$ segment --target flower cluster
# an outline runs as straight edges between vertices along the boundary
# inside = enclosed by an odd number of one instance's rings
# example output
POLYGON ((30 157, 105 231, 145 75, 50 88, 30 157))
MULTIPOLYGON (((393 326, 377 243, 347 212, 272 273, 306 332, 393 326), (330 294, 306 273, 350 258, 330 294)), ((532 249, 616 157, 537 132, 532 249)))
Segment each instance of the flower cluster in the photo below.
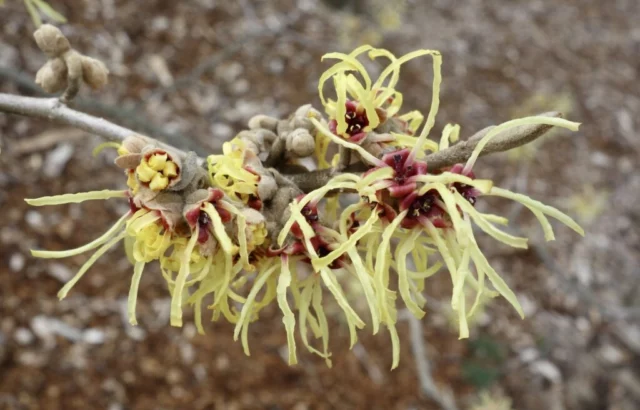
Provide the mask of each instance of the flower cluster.
POLYGON ((523 316, 523 312, 512 290, 492 267, 479 247, 475 236, 477 229, 510 247, 525 248, 528 240, 505 231, 506 218, 476 210, 476 203, 485 196, 496 196, 517 201, 530 210, 540 223, 547 240, 555 239, 548 217, 553 217, 582 235, 583 231, 568 215, 528 197, 493 186, 492 180, 477 179, 473 169, 480 154, 501 132, 519 125, 543 124, 577 130, 577 123, 550 117, 527 117, 494 127, 482 137, 465 163, 431 170, 425 153, 445 150, 458 139, 459 127, 447 124, 438 143, 428 139, 439 105, 441 54, 434 50, 420 50, 397 58, 388 51, 364 46, 349 54, 329 53, 324 58, 339 60, 320 77, 319 93, 327 118, 305 105, 284 121, 260 115, 249 122, 249 129, 224 144, 222 155, 210 155, 205 162, 143 136, 131 136, 118 146, 116 165, 125 171, 128 189, 124 191, 100 191, 27 200, 31 205, 52 205, 98 199, 121 198, 129 201, 130 211, 102 236, 80 248, 62 252, 32 251, 37 257, 60 258, 98 249, 58 294, 62 299, 98 258, 121 240, 134 267, 128 305, 130 323, 136 324, 135 308, 141 275, 146 265, 157 260, 171 295, 171 326, 182 326, 183 307, 192 306, 198 331, 204 332, 202 317, 203 303, 212 311, 212 320, 222 317, 235 325, 234 338, 239 338, 248 355, 248 328, 264 308, 274 303, 281 309, 288 342, 290 364, 297 363, 295 327, 305 348, 330 362, 328 320, 325 308, 327 291, 343 313, 354 345, 359 330, 369 323, 374 334, 383 326, 391 333, 393 368, 398 365, 400 344, 396 328, 398 299, 417 317, 425 315, 425 282, 445 266, 451 281, 451 304, 458 316, 460 338, 469 336, 468 321, 487 299, 501 295, 523 316), (431 108, 426 117, 416 111, 402 114, 402 94, 396 90, 402 64, 421 56, 432 56, 434 70, 431 108), (342 160, 344 164, 363 163, 367 170, 362 173, 333 173, 329 182, 312 190, 303 189, 285 175, 284 169, 304 169, 298 159, 307 158, 318 169, 328 168, 342 160), (342 284, 350 278, 358 282, 367 304, 368 317, 362 318, 342 284), (384 59, 389 63, 374 82, 359 58, 366 52, 371 60, 384 59), (286 150, 281 164, 264 165, 273 160, 278 144, 286 150), (325 98, 324 85, 332 80, 336 99, 325 98), (326 155, 337 147, 339 151, 330 162, 326 155), (321 345, 315 346, 309 332, 321 345))

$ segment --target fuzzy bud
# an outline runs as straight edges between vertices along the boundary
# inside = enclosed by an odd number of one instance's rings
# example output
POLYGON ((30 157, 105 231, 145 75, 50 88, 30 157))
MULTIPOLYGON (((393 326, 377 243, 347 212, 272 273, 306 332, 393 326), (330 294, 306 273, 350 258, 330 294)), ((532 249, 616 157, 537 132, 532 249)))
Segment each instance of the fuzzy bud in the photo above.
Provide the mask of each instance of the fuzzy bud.
POLYGON ((286 149, 288 153, 292 154, 296 157, 306 157, 313 154, 315 147, 315 141, 307 129, 302 128, 298 128, 289 133, 286 138, 286 149))
POLYGON ((82 56, 82 69, 83 79, 85 83, 95 90, 102 88, 107 84, 109 71, 105 65, 100 61, 90 57, 82 56))
POLYGON ((243 216, 245 217, 247 223, 250 224, 256 225, 265 222, 265 218, 263 214, 254 209, 250 208, 243 208, 241 211, 243 216))
POLYGON ((72 49, 68 40, 57 27, 49 24, 44 24, 34 32, 34 37, 36 42, 41 51, 51 58, 57 57, 72 49))
POLYGON ((114 161, 115 165, 122 169, 135 169, 139 165, 142 158, 141 154, 132 153, 130 154, 126 154, 118 156, 114 161))
POLYGON ((179 191, 184 189, 197 177, 202 173, 203 169, 198 164, 198 156, 193 152, 188 152, 186 156, 183 156, 177 153, 172 153, 172 157, 180 170, 180 175, 169 184, 169 190, 174 191, 179 191))
POLYGON ((141 153, 147 145, 151 145, 153 141, 148 137, 136 134, 132 134, 124 139, 122 146, 128 153, 141 153))
POLYGON ((312 107, 311 104, 307 104, 298 108, 295 112, 292 119, 291 123, 294 128, 304 128, 310 131, 313 130, 314 127, 310 120, 312 118, 320 119, 322 116, 319 111, 312 107))
POLYGON ((61 91, 67 87, 67 67, 63 60, 59 58, 55 58, 50 60, 37 72, 35 81, 46 93, 56 93, 61 91))
POLYGON ((262 174, 259 182, 258 183, 257 190, 259 198, 264 202, 270 200, 275 194, 278 188, 277 184, 274 178, 266 173, 262 174))
POLYGON ((249 120, 248 125, 250 129, 256 129, 263 128, 271 131, 275 131, 278 123, 278 119, 262 114, 260 114, 253 117, 249 120))

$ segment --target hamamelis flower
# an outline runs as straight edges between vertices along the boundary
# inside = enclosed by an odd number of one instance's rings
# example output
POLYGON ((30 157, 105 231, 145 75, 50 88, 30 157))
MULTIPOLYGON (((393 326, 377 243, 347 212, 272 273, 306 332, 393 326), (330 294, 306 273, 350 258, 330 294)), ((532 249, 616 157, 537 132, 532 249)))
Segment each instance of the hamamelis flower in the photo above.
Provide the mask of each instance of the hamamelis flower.
POLYGON ((570 217, 533 199, 494 186, 491 180, 476 178, 475 162, 490 141, 507 128, 538 124, 576 129, 578 124, 561 119, 539 116, 510 121, 490 129, 476 144, 466 163, 440 169, 431 169, 425 152, 445 150, 458 139, 460 126, 447 124, 438 142, 429 139, 439 105, 441 55, 435 50, 419 50, 396 59, 389 51, 363 46, 349 54, 329 53, 324 58, 339 60, 320 77, 319 93, 329 121, 309 106, 303 106, 285 121, 263 116, 249 122, 251 127, 223 146, 223 155, 209 155, 205 170, 194 153, 187 154, 140 135, 129 136, 122 144, 108 143, 96 148, 115 147, 119 151, 115 163, 126 173, 128 190, 90 192, 27 200, 33 206, 74 203, 100 199, 121 198, 129 200, 130 210, 99 238, 74 250, 54 252, 32 251, 37 257, 58 258, 96 251, 59 293, 61 299, 102 255, 122 240, 133 270, 128 300, 128 320, 135 325, 138 288, 146 265, 157 261, 171 295, 170 324, 181 327, 184 307, 193 306, 197 332, 204 333, 203 310, 209 308, 212 320, 222 319, 235 324, 234 334, 249 355, 248 328, 268 305, 278 304, 286 333, 290 365, 297 362, 296 325, 302 345, 330 363, 327 303, 334 300, 349 329, 351 347, 357 342, 357 331, 369 323, 374 334, 384 327, 391 333, 393 369, 399 364, 400 342, 396 327, 398 299, 418 318, 425 316, 425 281, 446 267, 451 284, 451 306, 456 314, 460 337, 469 337, 469 321, 489 298, 501 295, 522 315, 522 310, 512 290, 488 262, 474 236, 480 231, 509 246, 526 249, 527 239, 505 231, 506 218, 477 210, 475 205, 485 196, 496 196, 517 201, 532 212, 541 225, 547 241, 555 238, 548 218, 553 217, 582 235, 583 231, 570 217), (402 94, 396 90, 402 64, 425 54, 432 57, 434 69, 431 104, 426 120, 416 111, 401 116, 402 94), (288 175, 277 162, 280 158, 292 169, 302 169, 314 150, 317 167, 341 171, 355 155, 368 169, 362 174, 320 172, 303 182, 304 175, 288 175), (389 62, 374 82, 359 59, 365 52, 373 60, 382 59, 389 62), (320 175, 335 175, 327 184, 304 195, 298 195, 320 175), (353 299, 360 295, 366 303, 369 317, 361 318, 353 299), (331 79, 335 88, 335 101, 324 97, 323 86, 331 79), (362 291, 353 295, 343 283, 357 284, 362 291), (356 193, 347 204, 342 193, 356 193), (276 158, 263 165, 263 154, 276 158), (338 153, 328 160, 330 149, 338 153))
POLYGON ((395 89, 399 79, 401 65, 410 60, 425 55, 432 55, 436 61, 439 53, 432 50, 419 50, 398 58, 388 51, 383 49, 377 49, 370 46, 361 46, 349 54, 337 53, 324 54, 323 59, 336 59, 340 61, 322 73, 320 79, 318 89, 321 100, 330 120, 329 127, 333 133, 354 143, 360 143, 366 138, 367 133, 386 123, 388 119, 395 118, 402 124, 407 132, 412 133, 418 128, 423 118, 419 112, 411 112, 402 116, 397 115, 402 106, 403 98, 401 93, 395 89), (374 82, 364 66, 357 58, 366 52, 370 59, 384 58, 388 59, 389 63, 374 82), (324 85, 329 79, 333 80, 337 100, 326 99, 323 92, 324 85), (355 76, 352 71, 359 75, 360 79, 355 76))
POLYGON ((260 180, 260 176, 256 171, 251 168, 251 162, 256 162, 257 158, 253 152, 247 149, 245 142, 238 138, 232 140, 223 144, 223 155, 210 155, 207 160, 209 169, 210 180, 212 185, 221 189, 226 194, 232 198, 259 209, 261 205, 258 194, 258 184, 260 180))
MULTIPOLYGON (((344 130, 349 131, 349 124, 341 123, 341 100, 332 106, 338 119, 334 133, 319 121, 312 120, 320 133, 335 143, 358 153, 372 168, 362 176, 343 174, 335 177, 325 186, 309 193, 303 200, 290 206, 291 215, 279 238, 296 225, 304 226, 305 220, 302 210, 307 203, 317 204, 329 192, 339 190, 356 191, 365 201, 346 208, 341 216, 340 230, 345 241, 365 252, 363 265, 359 256, 350 254, 353 268, 372 280, 372 288, 375 298, 371 310, 379 315, 377 319, 388 327, 393 341, 393 366, 398 365, 399 345, 396 330, 395 292, 389 290, 390 272, 397 274, 399 294, 410 311, 419 318, 423 315, 424 298, 419 294, 425 279, 436 272, 427 265, 427 255, 438 252, 448 270, 452 283, 452 307, 458 314, 460 337, 469 337, 467 318, 474 314, 483 300, 496 294, 486 287, 485 279, 523 315, 522 310, 513 292, 491 266, 477 245, 472 224, 499 241, 514 247, 526 248, 528 239, 511 235, 495 226, 508 223, 505 218, 477 211, 474 206, 479 197, 486 195, 500 196, 518 201, 532 211, 541 224, 547 240, 553 240, 553 232, 546 216, 552 216, 582 235, 582 230, 572 219, 555 209, 522 195, 495 187, 491 181, 476 179, 472 169, 482 150, 497 134, 511 127, 533 124, 547 124, 576 130, 579 125, 559 118, 533 117, 510 121, 493 128, 477 144, 468 161, 443 172, 429 173, 428 164, 420 160, 426 147, 432 150, 444 149, 457 139, 460 127, 449 125, 445 128, 439 144, 426 142, 434 123, 439 103, 440 71, 439 59, 434 58, 434 80, 432 104, 427 120, 419 136, 410 141, 405 138, 396 140, 397 149, 379 158, 349 138, 338 138, 344 130), (383 206, 384 214, 356 212, 359 208, 383 206), (418 266, 417 273, 407 270, 407 258, 413 251, 412 260, 418 266), (469 292, 475 293, 471 307, 465 306, 469 292)), ((353 54, 327 72, 331 75, 357 67, 353 54)), ((360 117, 353 117, 369 127, 377 105, 369 104, 372 109, 361 109, 355 113, 366 115, 366 122, 360 117)), ((370 81, 365 76, 365 87, 352 86, 362 97, 369 88, 370 81)), ((319 265, 320 256, 311 255, 311 264, 319 265)), ((355 81, 337 78, 340 91, 346 87, 339 82, 355 81)), ((316 233, 311 229, 305 237, 307 241, 316 233)))
POLYGON ((139 180, 143 183, 148 184, 149 188, 154 191, 160 191, 166 189, 169 185, 171 181, 177 177, 179 172, 177 164, 171 158, 168 153, 161 150, 157 150, 149 153, 143 157, 141 162, 136 169, 136 173, 139 180))

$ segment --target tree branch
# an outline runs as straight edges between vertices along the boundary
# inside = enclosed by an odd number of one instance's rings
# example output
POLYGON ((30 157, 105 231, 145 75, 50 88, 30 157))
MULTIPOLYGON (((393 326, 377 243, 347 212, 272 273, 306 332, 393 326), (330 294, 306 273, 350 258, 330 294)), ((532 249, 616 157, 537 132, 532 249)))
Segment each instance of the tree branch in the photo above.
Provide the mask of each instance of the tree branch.
MULTIPOLYGON (((538 124, 534 125, 526 125, 510 128, 500 133, 491 139, 479 155, 483 156, 494 153, 507 151, 530 143, 548 132, 554 126, 538 124)), ((425 157, 429 170, 434 171, 467 161, 478 143, 494 126, 490 126, 478 132, 469 138, 441 151, 430 154, 425 157)), ((306 193, 325 185, 337 172, 333 169, 325 169, 301 174, 285 174, 285 176, 295 183, 306 193)), ((342 172, 361 172, 367 169, 361 164, 352 164, 342 172)), ((542 116, 562 118, 562 114, 558 112, 548 112, 538 115, 542 116)))
MULTIPOLYGON (((42 98, 26 97, 9 94, 0 93, 0 112, 4 112, 51 120, 59 124, 75 127, 99 136, 111 141, 121 141, 128 136, 138 134, 130 129, 115 124, 109 121, 70 108, 62 103, 56 98, 42 98)), ((480 156, 507 151, 529 143, 540 137, 553 127, 549 125, 525 125, 506 130, 495 136, 485 147, 480 156)), ((444 150, 430 154, 425 157, 429 170, 433 171, 465 162, 470 156, 477 144, 493 127, 488 127, 475 134, 466 141, 462 141, 444 150)), ((289 174, 285 172, 281 174, 305 193, 326 185, 331 178, 340 173, 334 168, 329 169, 289 174)), ((367 169, 360 163, 348 165, 342 172, 363 172, 367 169)), ((560 112, 548 112, 539 115, 550 117, 563 117, 560 112)), ((178 149, 162 142, 157 142, 162 146, 178 149)))
MULTIPOLYGON (((554 126, 537 124, 535 125, 523 125, 506 130, 500 133, 491 139, 480 154, 481 157, 492 153, 503 152, 528 144, 543 135, 554 126)), ((490 126, 478 132, 465 141, 460 142, 447 149, 427 155, 425 159, 430 170, 436 170, 457 164, 466 162, 479 142, 494 126, 490 126)), ((561 118, 562 114, 558 112, 547 112, 538 115, 540 116, 561 118)))
POLYGON ((51 120, 57 123, 75 127, 97 135, 111 141, 121 141, 128 136, 137 134, 135 131, 119 126, 104 119, 95 117, 75 110, 62 103, 56 98, 39 98, 18 96, 9 94, 0 93, 0 111, 32 117, 51 120))
MULTIPOLYGON (((202 152, 206 149, 201 143, 187 135, 169 132, 161 126, 156 126, 137 109, 131 109, 123 107, 121 101, 118 106, 103 103, 97 100, 86 98, 75 98, 73 104, 76 109, 95 113, 96 115, 105 116, 117 121, 125 127, 132 127, 146 135, 153 135, 162 139, 168 143, 184 150, 191 150, 197 152, 202 152)), ((0 66, 0 79, 5 79, 30 92, 37 96, 48 98, 51 95, 44 92, 41 87, 34 83, 32 77, 28 75, 8 67, 0 66)))

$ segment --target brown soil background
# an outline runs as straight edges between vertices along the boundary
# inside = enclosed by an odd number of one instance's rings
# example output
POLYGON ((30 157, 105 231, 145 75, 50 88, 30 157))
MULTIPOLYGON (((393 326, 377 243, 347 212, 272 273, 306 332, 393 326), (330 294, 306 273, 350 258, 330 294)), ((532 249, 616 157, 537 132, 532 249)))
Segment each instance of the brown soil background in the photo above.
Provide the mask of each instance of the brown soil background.
MULTIPOLYGON (((63 29, 78 49, 105 62, 112 72, 110 87, 100 94, 82 90, 77 107, 184 148, 213 153, 257 112, 284 117, 303 102, 318 105, 317 79, 325 67, 319 57, 327 51, 347 51, 369 40, 399 55, 420 47, 442 50, 444 83, 436 131, 449 122, 461 123, 463 138, 480 128, 523 115, 560 108, 583 125, 578 133, 557 132, 534 151, 532 160, 498 155, 482 159, 476 173, 584 218, 585 239, 558 225, 556 242, 547 245, 530 215, 497 201, 489 204, 514 217, 533 242, 530 251, 514 250, 483 240, 489 258, 517 292, 529 315, 521 321, 503 299, 491 304, 468 340, 459 341, 447 318, 446 278, 432 280, 422 334, 437 385, 454 392, 458 408, 471 408, 481 387, 512 398, 514 410, 631 410, 640 408, 640 235, 639 115, 640 111, 640 2, 619 0, 421 2, 277 0, 273 1, 50 1, 72 23, 63 29)), ((28 209, 22 198, 125 186, 109 155, 90 156, 99 139, 42 121, 0 114, 0 409, 438 409, 420 389, 406 321, 399 324, 403 346, 400 367, 391 373, 389 337, 361 332, 359 347, 349 352, 346 331, 338 315, 332 315, 333 370, 312 354, 302 353, 297 367, 288 367, 283 359, 284 329, 275 309, 250 328, 251 357, 245 357, 239 343, 233 343, 231 324, 211 323, 206 336, 198 336, 190 324, 179 330, 168 326, 168 295, 158 272, 149 271, 143 278, 138 306, 139 327, 129 327, 124 312, 131 269, 120 249, 101 260, 62 303, 56 299, 56 292, 86 257, 55 261, 31 259, 29 248, 61 249, 79 246, 105 230, 123 211, 119 202, 28 209)), ((32 40, 33 25, 20 1, 10 0, 0 11, 0 91, 39 96, 32 79, 44 60, 32 40)), ((407 107, 428 111, 432 63, 424 60, 406 65, 401 85, 407 107)))

